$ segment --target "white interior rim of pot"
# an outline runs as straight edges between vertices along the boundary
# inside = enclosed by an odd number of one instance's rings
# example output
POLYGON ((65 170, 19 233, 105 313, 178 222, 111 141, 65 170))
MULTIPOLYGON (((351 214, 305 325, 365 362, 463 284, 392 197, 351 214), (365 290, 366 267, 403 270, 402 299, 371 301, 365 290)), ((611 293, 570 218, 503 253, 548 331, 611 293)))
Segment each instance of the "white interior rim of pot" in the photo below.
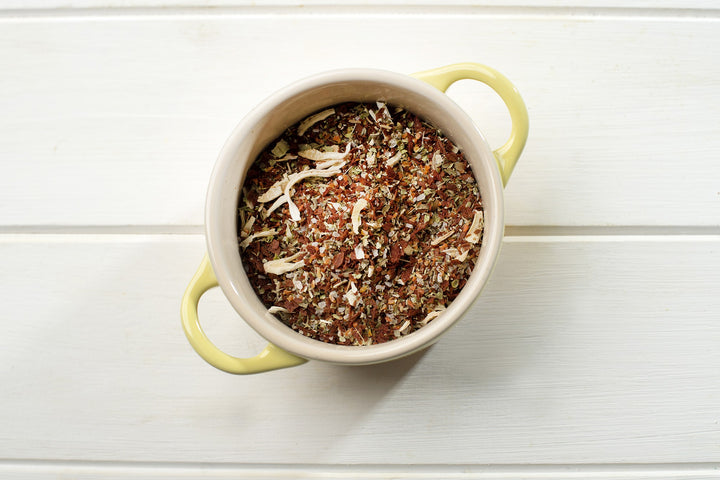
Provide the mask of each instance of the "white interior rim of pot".
POLYGON ((424 82, 406 75, 375 69, 344 69, 319 74, 299 81, 275 93, 250 112, 233 131, 223 148, 215 165, 209 184, 205 216, 206 241, 210 260, 223 292, 240 316, 263 337, 277 346, 301 357, 341 364, 372 364, 411 354, 431 344, 460 318, 478 296, 490 276, 500 250, 504 226, 502 181, 492 153, 486 141, 468 115, 445 94, 424 82), (241 263, 237 237, 237 205, 242 183, 251 164, 263 149, 289 127, 318 110, 344 102, 370 102, 381 101, 406 108, 438 128, 463 151, 474 173, 483 201, 485 224, 481 250, 474 269, 465 287, 442 315, 411 334, 385 343, 366 346, 346 346, 330 344, 303 336, 270 314, 254 293, 241 263))

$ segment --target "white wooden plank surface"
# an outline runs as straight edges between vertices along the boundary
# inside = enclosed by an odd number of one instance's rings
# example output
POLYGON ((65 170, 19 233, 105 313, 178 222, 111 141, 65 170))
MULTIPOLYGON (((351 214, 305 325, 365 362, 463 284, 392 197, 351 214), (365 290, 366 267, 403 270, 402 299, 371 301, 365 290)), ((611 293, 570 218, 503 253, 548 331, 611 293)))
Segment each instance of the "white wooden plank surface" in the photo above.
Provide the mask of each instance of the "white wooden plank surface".
MULTIPOLYGON (((0 160, 0 225, 200 225, 206 183, 216 154, 235 123, 262 98, 298 77, 337 67, 366 66, 409 72, 458 61, 478 60, 498 68, 514 80, 529 105, 532 137, 507 191, 507 220, 510 225, 720 225, 720 124, 715 113, 720 107, 720 66, 715 57, 720 48, 720 21, 716 15, 648 15, 529 11, 494 12, 437 9, 419 12, 290 10, 285 13, 250 9, 230 12, 160 10, 154 13, 5 16, 0 19, 0 112, 0 160)), ((484 89, 470 83, 453 86, 450 93, 471 114, 495 146, 503 142, 509 123, 500 101, 484 89)))
MULTIPOLYGON (((508 237, 492 282, 467 316, 434 347, 410 358, 379 366, 347 368, 313 362, 298 368, 249 377, 236 377, 213 370, 191 351, 179 327, 179 298, 204 249, 201 235, 0 235, 0 274, 5 310, 0 346, 0 458, 123 462, 231 462, 235 464, 560 464, 717 462, 720 446, 720 296, 720 236, 676 237, 508 237)), ((239 320, 218 291, 211 291, 200 306, 210 337, 235 354, 256 352, 263 342, 239 320)), ((5 462, 4 469, 25 467, 5 462)))
MULTIPOLYGON (((716 1, 487 0, 389 0, 257 0, 0 0, 0 279, 6 311, 0 324, 0 478, 249 478, 668 479, 720 479, 720 125, 716 113, 720 106, 720 18, 716 1), (374 367, 346 368, 317 363, 252 377, 233 377, 208 367, 189 347, 179 327, 179 299, 205 248, 200 228, 206 183, 216 154, 235 123, 262 98, 295 79, 334 67, 365 66, 408 72, 468 59, 493 65, 514 80, 529 105, 532 137, 507 191, 507 217, 511 232, 547 236, 508 236, 492 282, 464 320, 431 349, 407 359, 374 367), (56 231, 76 234, 8 234, 56 231), (659 235, 666 232, 693 232, 699 235, 659 235)), ((211 338, 234 354, 254 354, 264 342, 238 319, 219 291, 209 292, 200 312, 211 338)), ((468 111, 495 146, 503 142, 509 126, 501 102, 484 88, 465 81, 448 92, 468 111)))

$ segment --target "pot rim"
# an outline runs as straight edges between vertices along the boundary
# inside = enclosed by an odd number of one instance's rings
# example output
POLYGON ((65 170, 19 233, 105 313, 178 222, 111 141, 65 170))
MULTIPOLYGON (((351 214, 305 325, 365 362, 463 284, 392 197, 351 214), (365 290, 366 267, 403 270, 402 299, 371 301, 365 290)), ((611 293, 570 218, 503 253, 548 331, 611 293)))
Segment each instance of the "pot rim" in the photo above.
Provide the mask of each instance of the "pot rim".
MULTIPOLYGON (((209 259, 221 289, 239 315, 258 333, 268 341, 293 354, 305 358, 340 364, 369 364, 387 361, 414 353, 430 345, 459 320, 480 294, 491 274, 499 255, 504 229, 504 198, 501 176, 488 143, 465 111, 443 92, 414 77, 385 70, 361 68, 351 68, 327 71, 297 81, 279 90, 264 100, 235 127, 219 154, 208 186, 205 214, 205 231, 209 259), (250 288, 251 297, 247 295, 248 280, 241 265, 236 234, 221 236, 218 231, 221 222, 230 222, 226 200, 228 192, 234 192, 235 202, 230 213, 235 212, 240 188, 249 165, 243 167, 242 178, 227 174, 233 167, 238 168, 237 153, 246 138, 257 133, 259 126, 281 105, 303 94, 325 86, 365 83, 377 84, 422 96, 424 101, 446 113, 447 124, 454 124, 469 141, 460 146, 468 159, 479 187, 485 185, 481 190, 485 220, 481 251, 468 282, 457 297, 439 317, 411 334, 385 343, 366 346, 346 346, 330 344, 306 337, 290 328, 268 312, 250 288), (480 175, 487 175, 488 182, 482 182, 480 175)), ((455 143, 458 133, 448 131, 435 123, 431 122, 455 143)), ((303 118, 317 110, 303 112, 303 118)), ((236 218, 232 218, 232 226, 235 233, 236 218)))

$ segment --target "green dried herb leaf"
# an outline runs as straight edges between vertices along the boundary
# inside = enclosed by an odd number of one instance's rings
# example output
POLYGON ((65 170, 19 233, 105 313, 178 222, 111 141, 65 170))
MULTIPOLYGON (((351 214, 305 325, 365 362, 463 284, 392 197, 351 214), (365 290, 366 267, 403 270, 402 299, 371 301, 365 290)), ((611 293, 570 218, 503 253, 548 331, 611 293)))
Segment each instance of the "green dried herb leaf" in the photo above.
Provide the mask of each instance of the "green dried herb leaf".
POLYGON ((283 139, 279 140, 273 148, 270 153, 277 158, 281 158, 288 152, 290 147, 288 143, 283 139))

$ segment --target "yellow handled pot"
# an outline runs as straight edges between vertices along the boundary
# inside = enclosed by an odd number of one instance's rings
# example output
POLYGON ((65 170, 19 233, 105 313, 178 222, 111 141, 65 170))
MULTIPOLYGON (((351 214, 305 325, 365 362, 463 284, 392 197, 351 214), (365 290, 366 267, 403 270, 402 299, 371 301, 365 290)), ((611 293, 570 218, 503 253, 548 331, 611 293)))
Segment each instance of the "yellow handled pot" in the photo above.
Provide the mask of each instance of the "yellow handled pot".
MULTIPOLYGON (((181 310, 182 325, 189 342, 201 357, 214 367, 233 374, 252 374, 299 365, 306 362, 305 356, 345 364, 359 364, 376 363, 401 357, 426 347, 459 318, 480 290, 489 276, 498 254, 502 237, 502 186, 506 184, 523 149, 528 135, 528 117, 526 107, 518 92, 508 79, 493 69, 483 65, 472 63, 460 63, 418 73, 412 75, 444 92, 453 83, 462 79, 473 79, 489 85, 500 95, 510 112, 512 123, 511 137, 503 146, 492 152, 500 174, 499 179, 491 158, 486 154, 485 170, 487 193, 500 197, 493 202, 487 202, 485 207, 491 213, 486 220, 483 249, 474 274, 478 279, 462 299, 458 297, 442 318, 403 339, 369 347, 344 347, 355 350, 343 352, 328 345, 323 357, 312 353, 320 347, 301 346, 306 351, 298 350, 302 357, 291 353, 270 343, 259 355, 249 358, 236 358, 221 351, 206 336, 198 320, 198 304, 201 297, 208 289, 219 285, 207 254, 183 295, 181 310), (496 218, 495 223, 489 222, 489 218, 496 218)), ((323 95, 314 99, 314 104, 306 106, 307 112, 297 112, 297 102, 286 111, 277 106, 256 114, 286 122, 285 116, 309 114, 316 110, 325 97, 325 84, 348 90, 343 95, 356 95, 346 80, 338 81, 337 76, 348 76, 362 88, 377 77, 386 77, 386 81, 392 80, 407 91, 424 91, 429 90, 406 76, 382 71, 365 71, 361 74, 353 71, 326 74, 332 81, 323 78, 307 80, 304 86, 296 87, 300 91, 307 91, 308 82, 315 88, 320 84, 323 95)), ((257 135, 257 120, 250 117, 245 128, 237 128, 221 155, 225 168, 240 170, 242 165, 235 165, 236 151, 246 145, 266 144, 275 137, 243 143, 235 137, 257 135)), ((227 207, 221 221, 208 222, 208 232, 215 230, 221 224, 228 227, 222 243, 230 248, 235 231, 231 230, 236 204, 226 203, 237 199, 228 193, 224 201, 227 207)), ((453 104, 446 107, 448 116, 454 119, 465 117, 462 121, 465 131, 475 131, 476 143, 485 143, 470 120, 453 104)), ((231 185, 226 170, 215 171, 213 176, 235 189, 240 182, 231 185)), ((235 250, 224 253, 225 262, 235 263, 235 250)), ((248 153, 243 156, 243 162, 253 162, 255 155, 248 153)), ((256 318, 254 328, 261 330, 265 323, 256 318)), ((277 338, 264 335, 285 346, 298 339, 281 343, 277 338)), ((387 86, 383 83, 378 92, 386 92, 387 86)), ((467 148, 476 148, 471 141, 467 148)), ((243 308, 233 304, 238 312, 243 308)), ((445 97, 421 93, 426 96, 445 97)))

